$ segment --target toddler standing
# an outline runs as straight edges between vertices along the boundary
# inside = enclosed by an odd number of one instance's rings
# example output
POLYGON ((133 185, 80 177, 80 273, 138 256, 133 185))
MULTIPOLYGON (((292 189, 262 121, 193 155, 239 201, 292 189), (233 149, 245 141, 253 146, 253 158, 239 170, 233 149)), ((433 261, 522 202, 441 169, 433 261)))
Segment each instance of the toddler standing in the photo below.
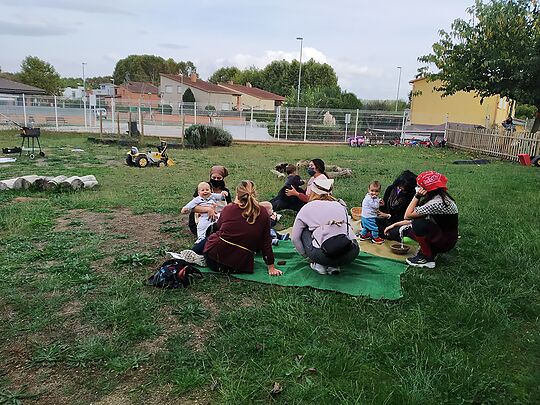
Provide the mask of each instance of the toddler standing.
POLYGON ((384 202, 379 196, 381 188, 380 182, 376 181, 372 181, 368 188, 368 192, 364 198, 362 204, 361 224, 362 228, 360 234, 360 240, 367 240, 371 239, 372 243, 381 244, 385 241, 379 235, 378 227, 376 223, 377 214, 380 206, 385 204, 384 202))
MULTIPOLYGON (((198 196, 193 198, 191 201, 182 208, 181 213, 188 213, 196 206, 215 206, 218 201, 223 201, 228 194, 225 190, 220 193, 212 193, 210 186, 207 182, 200 182, 197 188, 198 192, 198 196)), ((206 234, 207 228, 215 222, 215 221, 210 220, 207 213, 201 213, 199 219, 197 226, 197 243, 206 238, 206 234)))

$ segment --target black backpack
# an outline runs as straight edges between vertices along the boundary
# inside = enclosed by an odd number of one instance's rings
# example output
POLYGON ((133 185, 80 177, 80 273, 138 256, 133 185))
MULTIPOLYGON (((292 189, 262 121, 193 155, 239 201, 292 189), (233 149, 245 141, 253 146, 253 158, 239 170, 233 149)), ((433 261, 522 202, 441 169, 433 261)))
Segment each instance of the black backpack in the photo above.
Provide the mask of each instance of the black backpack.
POLYGON ((172 259, 163 263, 154 275, 150 276, 147 280, 147 284, 153 286, 160 288, 174 289, 181 287, 185 288, 192 284, 195 277, 202 278, 202 274, 199 270, 183 260, 179 259, 172 259))

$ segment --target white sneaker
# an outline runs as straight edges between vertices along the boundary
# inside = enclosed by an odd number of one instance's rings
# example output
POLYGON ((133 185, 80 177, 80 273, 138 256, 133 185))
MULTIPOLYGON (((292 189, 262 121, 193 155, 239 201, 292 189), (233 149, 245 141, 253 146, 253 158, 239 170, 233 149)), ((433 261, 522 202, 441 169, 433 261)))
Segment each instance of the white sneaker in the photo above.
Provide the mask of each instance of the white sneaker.
POLYGON ((318 263, 312 262, 310 265, 311 269, 318 273, 322 275, 326 275, 327 273, 327 267, 322 265, 318 263))
POLYGON ((199 255, 192 250, 187 249, 189 250, 183 250, 178 254, 178 258, 179 258, 187 262, 187 263, 194 264, 198 265, 202 267, 206 267, 206 261, 203 255, 199 255))
POLYGON ((336 275, 340 273, 341 271, 340 267, 334 267, 329 266, 326 270, 327 274, 332 275, 336 275))

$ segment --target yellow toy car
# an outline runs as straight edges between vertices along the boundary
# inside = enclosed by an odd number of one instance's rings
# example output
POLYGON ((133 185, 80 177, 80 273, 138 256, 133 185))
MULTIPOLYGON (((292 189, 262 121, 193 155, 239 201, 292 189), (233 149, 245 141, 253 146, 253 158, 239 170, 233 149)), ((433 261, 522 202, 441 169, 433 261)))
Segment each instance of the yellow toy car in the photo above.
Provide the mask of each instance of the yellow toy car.
POLYGON ((162 141, 158 147, 158 152, 147 151, 149 152, 139 152, 138 148, 133 146, 127 154, 126 158, 126 162, 128 166, 134 166, 142 168, 149 166, 156 166, 160 167, 169 166, 174 164, 172 160, 168 158, 167 151, 167 142, 162 141))

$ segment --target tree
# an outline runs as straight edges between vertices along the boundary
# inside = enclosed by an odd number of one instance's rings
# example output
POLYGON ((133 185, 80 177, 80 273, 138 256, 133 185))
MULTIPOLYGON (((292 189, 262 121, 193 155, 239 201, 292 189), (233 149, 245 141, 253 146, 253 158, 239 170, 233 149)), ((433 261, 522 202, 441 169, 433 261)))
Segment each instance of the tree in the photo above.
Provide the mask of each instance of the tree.
POLYGON ((196 101, 193 93, 191 89, 189 88, 187 88, 182 97, 182 101, 186 103, 193 103, 196 101))
POLYGON ((55 95, 60 94, 61 84, 60 76, 52 65, 36 57, 28 56, 21 62, 21 71, 18 76, 18 77, 22 83, 43 89, 49 94, 53 94, 55 95))
POLYGON ((172 58, 166 60, 161 57, 153 55, 130 55, 126 58, 122 59, 117 62, 113 75, 116 84, 132 81, 149 82, 158 85, 160 81, 160 73, 173 74, 181 74, 188 75, 196 71, 194 64, 190 61, 175 62, 172 58))
POLYGON ((516 106, 515 111, 515 116, 518 118, 523 119, 527 119, 534 118, 538 112, 538 108, 532 105, 525 104, 521 104, 516 106))
POLYGON ((234 78, 241 73, 240 69, 236 67, 224 67, 219 69, 212 74, 208 80, 211 82, 216 84, 221 82, 222 83, 227 82, 232 80, 234 83, 234 78))
POLYGON ((534 105, 538 110, 533 127, 533 133, 540 128, 540 14, 536 0, 493 0, 485 4, 480 0, 476 0, 475 5, 467 10, 471 17, 471 22, 458 19, 453 22, 451 32, 440 31, 440 40, 432 46, 433 53, 419 57, 419 61, 434 65, 440 70, 435 73, 425 73, 430 80, 440 79, 443 83, 437 90, 442 91, 444 95, 452 95, 459 91, 472 91, 482 98, 498 94, 521 103, 534 105))

